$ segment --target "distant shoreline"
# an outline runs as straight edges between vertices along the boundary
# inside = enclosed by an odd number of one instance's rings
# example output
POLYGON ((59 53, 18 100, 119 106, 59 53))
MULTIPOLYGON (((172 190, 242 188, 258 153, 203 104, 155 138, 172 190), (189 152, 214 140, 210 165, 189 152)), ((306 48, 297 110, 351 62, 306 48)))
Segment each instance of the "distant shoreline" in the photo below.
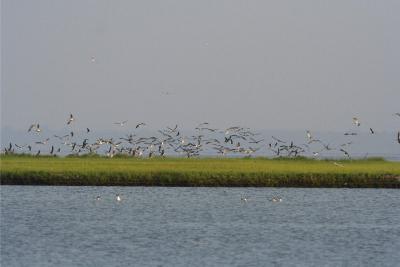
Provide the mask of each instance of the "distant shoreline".
POLYGON ((400 188, 400 163, 387 161, 380 159, 354 160, 316 160, 300 158, 296 159, 239 158, 163 158, 141 159, 126 157, 117 158, 91 157, 37 157, 29 156, 1 155, 0 160, 1 164, 0 185, 32 185, 77 186, 134 186, 207 187, 298 187, 321 188, 400 188))

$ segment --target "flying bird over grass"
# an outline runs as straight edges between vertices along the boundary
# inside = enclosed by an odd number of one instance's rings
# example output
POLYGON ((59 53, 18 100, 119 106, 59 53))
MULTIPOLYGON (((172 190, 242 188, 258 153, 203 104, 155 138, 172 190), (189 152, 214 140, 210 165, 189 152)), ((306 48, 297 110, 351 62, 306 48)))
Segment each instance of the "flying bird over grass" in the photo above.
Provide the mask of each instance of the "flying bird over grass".
POLYGON ((345 150, 344 149, 340 149, 340 151, 344 153, 349 159, 350 157, 349 153, 345 150))
MULTIPOLYGON (((343 142, 331 145, 323 139, 314 139, 310 130, 306 130, 306 137, 308 142, 296 144, 296 140, 286 140, 272 136, 273 142, 265 143, 263 137, 258 137, 259 133, 255 133, 248 128, 240 126, 234 126, 221 130, 209 127, 209 122, 204 122, 197 125, 194 129, 194 135, 185 135, 184 131, 176 125, 158 130, 153 136, 144 136, 137 133, 129 133, 117 138, 96 137, 96 140, 90 140, 92 130, 88 128, 75 132, 69 129, 69 134, 63 133, 38 141, 33 141, 24 146, 15 144, 15 150, 12 145, 8 147, 4 147, 3 152, 8 154, 17 153, 45 153, 55 156, 55 151, 60 152, 61 148, 56 149, 59 144, 67 147, 62 150, 71 155, 97 154, 111 157, 123 155, 138 157, 147 154, 150 158, 169 154, 190 157, 199 156, 203 153, 209 155, 218 154, 222 155, 251 157, 254 153, 257 156, 292 157, 304 156, 317 157, 332 156, 324 153, 338 153, 350 158, 350 146, 356 138, 350 142, 343 142), (41 152, 36 149, 40 144, 41 152), (255 143, 258 147, 252 147, 255 143)), ((28 132, 41 132, 39 123, 33 123, 28 127, 28 132)), ((67 121, 67 126, 76 120, 71 113, 67 121)), ((350 131, 343 134, 353 136, 357 135, 359 131, 350 131)), ((124 127, 128 120, 112 123, 124 127)), ((361 123, 355 116, 352 123, 358 127, 361 123)), ((135 124, 135 129, 146 126, 144 122, 135 124)), ((397 132, 396 143, 400 143, 400 132, 397 132)), ((375 134, 375 130, 368 127, 370 134, 375 134)))

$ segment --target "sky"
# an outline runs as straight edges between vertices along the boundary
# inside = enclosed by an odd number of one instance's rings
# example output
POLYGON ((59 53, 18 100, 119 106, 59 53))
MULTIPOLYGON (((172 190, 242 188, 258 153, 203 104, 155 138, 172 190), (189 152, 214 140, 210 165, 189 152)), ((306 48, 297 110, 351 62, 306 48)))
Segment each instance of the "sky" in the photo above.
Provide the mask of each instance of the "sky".
POLYGON ((182 127, 192 128, 205 120, 217 127, 240 125, 257 129, 269 129, 331 131, 347 130, 352 124, 352 117, 357 116, 362 123, 383 131, 396 131, 400 124, 393 114, 400 111, 400 1, 339 0, 335 1, 287 0, 266 1, 222 0, 189 1, 185 0, 140 1, 76 0, 60 1, 48 0, 1 0, 1 127, 24 130, 34 121, 50 129, 63 129, 70 113, 74 114, 77 125, 107 130, 113 127, 113 122, 127 120, 132 125, 142 121, 155 128, 160 128, 177 123, 182 127))

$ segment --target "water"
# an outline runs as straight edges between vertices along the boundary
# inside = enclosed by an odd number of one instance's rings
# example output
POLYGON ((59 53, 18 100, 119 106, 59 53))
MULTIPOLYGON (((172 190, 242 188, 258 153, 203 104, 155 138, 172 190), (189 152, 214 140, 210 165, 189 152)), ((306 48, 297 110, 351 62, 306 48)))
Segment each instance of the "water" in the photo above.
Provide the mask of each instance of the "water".
POLYGON ((331 189, 213 188, 103 187, 45 187, 1 186, 1 266, 400 266, 400 191, 379 189, 331 189), (279 203, 268 201, 275 195, 281 196, 284 200, 279 203), (115 201, 115 193, 121 194, 123 200, 119 203, 115 201), (250 197, 248 202, 241 201, 242 196, 250 197), (95 201, 97 195, 101 195, 101 200, 95 201))

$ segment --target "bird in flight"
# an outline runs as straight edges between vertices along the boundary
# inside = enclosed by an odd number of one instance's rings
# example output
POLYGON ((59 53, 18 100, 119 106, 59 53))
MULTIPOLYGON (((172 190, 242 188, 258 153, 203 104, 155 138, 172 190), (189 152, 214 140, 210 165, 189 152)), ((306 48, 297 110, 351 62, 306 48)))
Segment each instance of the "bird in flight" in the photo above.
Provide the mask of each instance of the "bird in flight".
POLYGON ((146 124, 142 122, 140 123, 138 123, 135 128, 137 129, 138 128, 141 126, 146 126, 146 124))
POLYGON ((357 125, 355 126, 360 126, 360 122, 357 117, 353 117, 353 124, 357 125))
POLYGON ((128 122, 126 119, 125 121, 119 122, 115 122, 113 123, 122 127, 128 122))
POLYGON ((310 131, 308 129, 306 133, 307 134, 307 138, 310 140, 312 140, 312 136, 310 131))
POLYGON ((50 139, 51 138, 48 138, 42 141, 38 141, 34 143, 36 144, 39 144, 46 145, 47 143, 50 139))
POLYGON ((167 129, 171 132, 175 132, 177 130, 178 126, 177 123, 174 128, 171 128, 167 126, 167 129))
POLYGON ((251 142, 250 140, 249 143, 256 144, 260 143, 261 142, 265 140, 263 139, 257 140, 253 138, 250 138, 251 142))
POLYGON ((282 143, 286 143, 286 142, 277 138, 273 136, 272 135, 272 139, 273 139, 278 142, 282 143))
POLYGON ((370 133, 373 134, 376 132, 371 128, 368 129, 370 129, 370 133))
POLYGON ((72 114, 71 113, 68 119, 67 124, 67 125, 71 124, 74 120, 74 118, 72 114))
POLYGON ((36 133, 37 132, 41 132, 40 125, 37 123, 30 125, 29 130, 28 128, 28 132, 29 132, 34 129, 36 133))
POLYGON ((349 159, 350 157, 350 156, 348 152, 343 149, 340 149, 340 151, 344 153, 349 159))

